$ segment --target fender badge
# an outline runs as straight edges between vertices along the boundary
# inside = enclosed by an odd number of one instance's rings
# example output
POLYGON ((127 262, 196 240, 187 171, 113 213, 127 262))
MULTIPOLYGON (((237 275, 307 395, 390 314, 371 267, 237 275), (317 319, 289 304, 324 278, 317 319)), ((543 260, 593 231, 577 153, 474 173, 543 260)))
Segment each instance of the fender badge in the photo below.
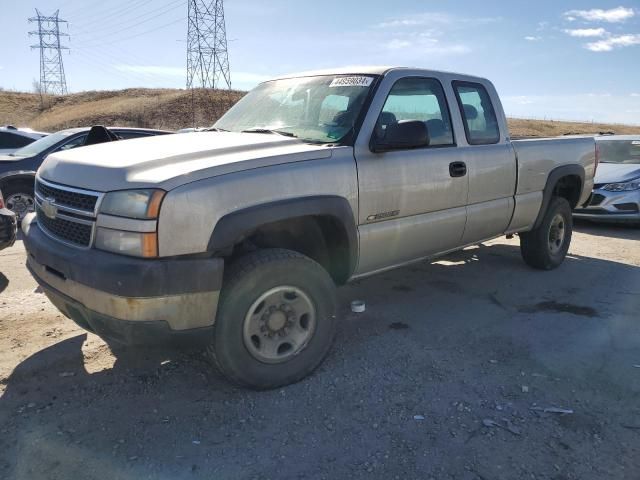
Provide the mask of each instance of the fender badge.
POLYGON ((393 217, 398 216, 400 212, 399 210, 395 210, 395 211, 376 213, 378 214, 371 215, 367 217, 367 221, 371 221, 380 220, 393 217))

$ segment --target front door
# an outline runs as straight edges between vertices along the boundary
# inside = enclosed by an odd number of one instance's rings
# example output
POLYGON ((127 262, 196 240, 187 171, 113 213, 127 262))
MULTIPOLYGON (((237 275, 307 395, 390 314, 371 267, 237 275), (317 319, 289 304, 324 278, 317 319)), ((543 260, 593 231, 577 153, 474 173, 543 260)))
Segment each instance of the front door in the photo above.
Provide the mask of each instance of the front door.
POLYGON ((465 227, 468 189, 468 178, 464 171, 455 168, 459 153, 456 148, 449 107, 441 82, 437 79, 418 76, 409 76, 399 71, 384 78, 359 135, 355 147, 359 186, 359 214, 360 256, 356 275, 362 275, 448 250, 460 245, 465 227), (387 126, 401 120, 420 120, 427 125, 430 136, 429 146, 422 148, 375 153, 369 148, 372 137, 383 138, 387 126))

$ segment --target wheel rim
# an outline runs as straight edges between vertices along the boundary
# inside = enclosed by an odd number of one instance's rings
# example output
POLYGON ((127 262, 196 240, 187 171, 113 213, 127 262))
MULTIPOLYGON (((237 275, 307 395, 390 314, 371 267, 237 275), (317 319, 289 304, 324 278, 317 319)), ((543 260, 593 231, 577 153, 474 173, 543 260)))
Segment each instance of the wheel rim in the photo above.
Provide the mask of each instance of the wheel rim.
POLYGON ((553 217, 550 225, 549 236, 548 240, 549 250, 551 254, 555 255, 561 250, 563 246, 566 233, 566 223, 564 217, 559 213, 553 217))
POLYGON ((279 286, 264 293, 251 305, 244 319, 243 334, 244 343, 248 351, 258 360, 265 363, 280 363, 285 362, 301 352, 307 345, 314 333, 316 325, 316 310, 313 303, 308 295, 298 288, 290 286, 279 286))
POLYGON ((6 207, 15 213, 18 219, 22 219, 25 215, 34 211, 35 204, 33 196, 23 193, 16 193, 7 197, 6 202, 6 207))

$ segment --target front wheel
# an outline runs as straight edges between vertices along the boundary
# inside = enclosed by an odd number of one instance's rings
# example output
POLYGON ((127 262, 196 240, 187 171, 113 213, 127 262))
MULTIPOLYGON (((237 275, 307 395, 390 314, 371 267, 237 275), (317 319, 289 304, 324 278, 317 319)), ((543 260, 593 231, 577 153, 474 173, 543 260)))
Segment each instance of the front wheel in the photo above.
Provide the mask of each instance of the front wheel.
POLYGON ((255 389, 270 389, 296 382, 310 374, 325 358, 333 342, 336 330, 335 307, 335 287, 331 278, 324 268, 311 259, 296 252, 280 249, 265 249, 247 255, 231 265, 226 275, 214 328, 213 342, 207 349, 207 353, 226 377, 235 383, 255 389))
POLYGON ((540 225, 531 231, 520 234, 521 253, 524 260, 531 267, 544 270, 550 270, 559 266, 564 260, 569 248, 572 236, 572 213, 570 205, 566 199, 559 197, 553 197, 540 225))
POLYGON ((3 195, 5 200, 6 208, 14 212, 18 221, 22 220, 27 214, 35 211, 35 205, 33 185, 26 182, 17 182, 15 185, 11 184, 3 188, 3 195))

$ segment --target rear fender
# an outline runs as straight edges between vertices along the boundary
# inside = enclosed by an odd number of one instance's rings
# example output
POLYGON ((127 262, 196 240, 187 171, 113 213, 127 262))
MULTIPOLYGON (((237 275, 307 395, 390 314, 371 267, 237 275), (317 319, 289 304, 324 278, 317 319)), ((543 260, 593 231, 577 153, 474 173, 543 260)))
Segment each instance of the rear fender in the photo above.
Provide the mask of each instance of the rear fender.
POLYGON ((581 197, 585 179, 585 169, 580 165, 572 164, 574 165, 566 165, 558 167, 551 171, 548 177, 543 193, 543 201, 535 223, 533 228, 537 228, 541 224, 548 207, 553 196, 553 193, 558 183, 563 177, 572 176, 579 176, 581 183, 581 190, 577 198, 581 197))

